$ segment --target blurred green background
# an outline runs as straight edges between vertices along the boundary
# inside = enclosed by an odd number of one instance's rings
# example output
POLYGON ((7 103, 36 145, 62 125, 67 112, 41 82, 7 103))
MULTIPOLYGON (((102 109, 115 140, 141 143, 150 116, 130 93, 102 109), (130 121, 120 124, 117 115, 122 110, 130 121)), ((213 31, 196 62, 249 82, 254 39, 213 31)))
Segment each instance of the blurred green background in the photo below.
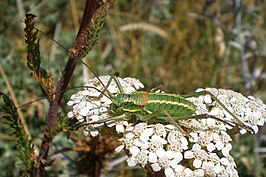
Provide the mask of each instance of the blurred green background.
MULTIPOLYGON (((247 95, 251 94, 260 98, 265 102, 266 98, 265 70, 266 64, 266 2, 258 0, 205 0, 195 1, 189 0, 185 1, 179 0, 134 0, 128 1, 116 0, 111 8, 103 29, 100 34, 97 44, 84 60, 89 64, 98 75, 118 73, 123 77, 129 76, 138 78, 144 83, 148 90, 162 84, 165 91, 175 93, 189 93, 200 87, 206 87, 229 88, 247 95)), ((0 2, 0 54, 1 60, 0 91, 9 94, 12 90, 20 105, 37 99, 43 96, 38 84, 32 79, 26 65, 26 57, 27 53, 24 41, 23 22, 26 11, 36 15, 35 24, 40 30, 60 43, 67 49, 72 47, 83 12, 84 0, 35 0, 9 0, 0 2), (7 81, 10 85, 9 89, 7 81)), ((261 135, 253 136, 236 137, 233 154, 236 159, 240 176, 265 176, 265 150, 261 153, 256 153, 259 147, 265 146, 263 129, 261 135)), ((42 67, 49 69, 57 80, 66 63, 68 57, 66 51, 46 36, 39 33, 42 62, 42 67)), ((48 102, 42 101, 23 107, 23 111, 36 144, 41 143, 40 135, 48 108, 48 102)), ((5 128, 0 125, 0 176, 4 176, 12 171, 14 177, 19 173, 13 168, 16 164, 15 150, 10 141, 5 128)), ((69 88, 81 85, 89 78, 94 76, 80 63, 74 73, 69 88)), ((55 170, 51 174, 67 173, 68 170, 75 168, 69 164, 65 166, 61 164, 63 169, 55 170)), ((75 91, 71 91, 66 94, 63 101, 62 112, 66 113, 68 109, 65 103, 75 91)), ((68 142, 61 140, 56 140, 54 146, 61 141, 68 142)))

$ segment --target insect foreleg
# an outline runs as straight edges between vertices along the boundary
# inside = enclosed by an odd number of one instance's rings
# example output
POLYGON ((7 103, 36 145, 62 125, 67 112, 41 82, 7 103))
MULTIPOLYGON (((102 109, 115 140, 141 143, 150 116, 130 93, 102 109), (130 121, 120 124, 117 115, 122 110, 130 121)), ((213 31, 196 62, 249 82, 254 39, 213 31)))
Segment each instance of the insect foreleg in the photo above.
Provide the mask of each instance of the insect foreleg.
POLYGON ((108 90, 108 88, 111 83, 113 79, 113 74, 108 81, 106 85, 102 85, 104 86, 104 88, 99 96, 100 97, 102 97, 103 93, 105 93, 107 91, 109 96, 113 97, 112 96, 112 94, 111 96, 108 90))
POLYGON ((96 121, 90 122, 83 124, 80 126, 78 127, 80 127, 93 124, 99 124, 108 122, 113 123, 115 121, 120 121, 125 119, 129 116, 125 114, 125 113, 123 114, 122 114, 118 116, 107 118, 96 121))
POLYGON ((123 89, 118 79, 117 78, 116 74, 113 74, 110 78, 105 86, 103 84, 104 88, 102 92, 99 96, 100 97, 107 91, 109 95, 109 96, 113 97, 111 93, 109 93, 108 88, 112 82, 114 80, 117 86, 120 93, 124 93, 123 89))
POLYGON ((119 89, 120 93, 125 93, 120 82, 119 81, 117 77, 118 74, 116 72, 113 76, 114 80, 117 85, 118 89, 119 89))

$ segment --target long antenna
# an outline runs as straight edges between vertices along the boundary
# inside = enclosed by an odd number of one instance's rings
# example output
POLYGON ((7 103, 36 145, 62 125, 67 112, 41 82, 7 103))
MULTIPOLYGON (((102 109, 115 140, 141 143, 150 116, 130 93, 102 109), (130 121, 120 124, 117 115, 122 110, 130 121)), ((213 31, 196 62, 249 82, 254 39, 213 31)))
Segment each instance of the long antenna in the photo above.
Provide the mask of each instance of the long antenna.
MULTIPOLYGON (((68 49, 67 49, 61 44, 48 35, 43 32, 34 26, 33 25, 34 30, 35 28, 36 30, 50 39, 61 47, 68 53, 68 49)), ((30 13, 26 13, 26 19, 28 16, 37 17, 35 15, 30 13)), ((25 24, 27 24, 22 20, 20 21, 25 24)))
POLYGON ((27 105, 40 101, 44 99, 47 99, 47 96, 43 97, 42 97, 32 101, 22 104, 15 108, 21 108, 27 105))
MULTIPOLYGON (((79 61, 89 69, 89 71, 93 73, 93 74, 105 89, 103 90, 106 91, 107 91, 109 96, 107 97, 110 99, 114 98, 113 97, 113 96, 109 91, 104 84, 99 78, 96 73, 92 70, 92 68, 79 58, 77 58, 74 54, 74 58, 79 61)), ((69 50, 57 41, 55 40, 51 37, 40 30, 34 26, 33 26, 36 30, 50 39, 65 50, 65 51, 69 56, 69 50)), ((34 14, 28 13, 27 12, 26 17, 28 16, 37 17, 34 14)), ((101 92, 100 90, 95 88, 96 90, 101 92)), ((22 19, 21 21, 25 24, 25 23, 22 19)), ((102 94, 106 96, 107 95, 102 93, 101 96, 102 94)))
MULTIPOLYGON (((89 66, 89 64, 88 66, 85 62, 78 58, 75 58, 79 61, 89 69, 97 79, 102 85, 105 89, 104 88, 103 92, 101 92, 101 96, 103 94, 106 96, 107 95, 103 93, 105 91, 107 91, 109 96, 108 98, 111 99, 109 98, 113 98, 113 96, 109 91, 108 89, 107 89, 109 85, 108 83, 106 87, 104 84, 97 75, 89 66)), ((112 79, 111 77, 110 81, 112 79)))

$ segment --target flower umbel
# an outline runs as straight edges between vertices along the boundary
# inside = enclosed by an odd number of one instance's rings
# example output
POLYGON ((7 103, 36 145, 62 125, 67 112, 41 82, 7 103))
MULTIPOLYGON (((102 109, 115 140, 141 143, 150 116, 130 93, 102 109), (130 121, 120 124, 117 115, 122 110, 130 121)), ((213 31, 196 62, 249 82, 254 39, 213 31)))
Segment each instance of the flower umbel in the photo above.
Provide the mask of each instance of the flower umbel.
MULTIPOLYGON (((114 80, 110 80, 110 76, 102 76, 89 80, 84 90, 72 95, 68 105, 74 107, 68 114, 69 119, 74 117, 81 122, 86 123, 85 134, 89 133, 93 136, 97 136, 105 123, 109 127, 115 127, 117 135, 120 134, 121 145, 117 147, 117 151, 124 149, 128 156, 127 162, 129 166, 134 166, 138 165, 144 168, 148 165, 155 172, 163 170, 167 177, 184 176, 238 176, 235 163, 233 158, 230 154, 230 150, 232 149, 230 133, 233 128, 238 128, 239 124, 238 120, 246 126, 252 128, 256 134, 259 130, 258 126, 263 126, 266 119, 266 105, 260 100, 251 96, 246 97, 239 93, 229 90, 212 88, 200 89, 197 91, 207 91, 212 93, 216 99, 207 94, 195 97, 190 97, 186 99, 195 105, 195 111, 191 118, 187 117, 187 119, 174 117, 180 127, 172 122, 160 122, 162 115, 157 115, 145 109, 145 104, 141 107, 136 105, 134 101, 128 99, 121 107, 117 116, 112 109, 113 103, 113 99, 120 93, 119 88, 114 80), (155 120, 146 122, 142 121, 141 117, 151 113, 153 115, 149 118, 155 120), (199 119, 194 119, 193 116, 203 116, 199 119)), ((134 92, 138 89, 145 87, 137 79, 131 78, 117 78, 124 93, 130 94, 134 92)), ((162 102, 157 102, 158 112, 162 111, 159 104, 162 102)), ((246 133, 246 129, 242 129, 240 133, 246 133)), ((171 103, 168 101, 169 107, 166 108, 171 108, 171 103)))

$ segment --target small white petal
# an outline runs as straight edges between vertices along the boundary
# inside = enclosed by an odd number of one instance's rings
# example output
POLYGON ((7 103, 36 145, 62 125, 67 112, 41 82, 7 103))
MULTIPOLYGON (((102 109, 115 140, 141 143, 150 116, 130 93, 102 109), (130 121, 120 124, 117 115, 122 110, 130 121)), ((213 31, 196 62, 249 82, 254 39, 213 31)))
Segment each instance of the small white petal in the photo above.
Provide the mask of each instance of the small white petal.
POLYGON ((98 115, 92 115, 88 117, 90 118, 92 122, 96 122, 100 120, 101 117, 98 115))
POLYGON ((207 150, 210 152, 214 151, 216 147, 213 143, 209 143, 207 146, 207 150))
POLYGON ((188 149, 188 142, 187 138, 183 137, 181 137, 181 142, 182 146, 181 144, 182 148, 183 149, 185 150, 188 149))
POLYGON ((208 104, 212 103, 212 100, 210 95, 205 95, 204 97, 204 101, 207 105, 208 104))
POLYGON ((81 115, 82 116, 86 116, 90 111, 91 110, 86 108, 86 107, 82 109, 79 111, 80 116, 81 115))
POLYGON ((194 150, 200 150, 201 149, 201 145, 200 145, 197 143, 193 145, 192 148, 194 150))
POLYGON ((193 166, 196 168, 200 168, 202 164, 202 161, 198 159, 195 159, 193 162, 193 166))
POLYGON ((119 124, 117 125, 116 126, 116 131, 119 135, 119 133, 123 133, 125 130, 124 126, 120 124, 119 124))
POLYGON ((156 163, 157 161, 157 155, 155 153, 151 152, 150 154, 149 152, 148 159, 150 160, 147 160, 151 163, 156 163))
POLYGON ((225 166, 227 166, 229 163, 228 159, 226 158, 221 158, 220 162, 225 166))
POLYGON ((90 91, 87 90, 84 90, 80 92, 85 96, 90 95, 90 91))
POLYGON ((252 126, 252 130, 254 131, 254 134, 258 133, 259 129, 258 126, 252 126))
POLYGON ((222 148, 223 150, 224 145, 221 141, 217 141, 219 142, 216 142, 215 147, 216 145, 217 150, 219 150, 219 152, 222 148))
POLYGON ((194 157, 193 151, 189 150, 187 151, 185 151, 184 156, 185 159, 190 159, 194 157))
POLYGON ((161 136, 156 135, 152 135, 151 140, 157 140, 161 143, 163 144, 167 144, 167 141, 163 138, 159 137, 161 136))
POLYGON ((99 109, 93 109, 95 110, 91 110, 93 115, 99 115, 100 113, 99 109))
POLYGON ((178 173, 182 172, 185 168, 185 167, 181 165, 177 165, 174 169, 176 173, 178 173))
POLYGON ((67 104, 68 106, 72 106, 76 103, 73 101, 68 101, 67 104))
MULTIPOLYGON (((225 117, 229 120, 234 120, 234 119, 227 111, 223 110, 225 117)), ((228 108, 229 110, 229 107, 228 108)))
POLYGON ((134 145, 138 146, 136 147, 140 147, 145 143, 139 139, 134 139, 134 145))
POLYGON ((158 157, 161 158, 164 156, 165 156, 166 152, 164 149, 157 149, 159 150, 155 150, 157 151, 155 152, 158 157))
POLYGON ((192 132, 191 134, 190 132, 190 136, 189 141, 192 142, 198 142, 198 133, 196 133, 192 132))
POLYGON ((126 127, 130 124, 126 121, 123 121, 123 125, 126 127))
POLYGON ((84 137, 88 136, 89 132, 86 130, 83 131, 83 136, 86 136, 84 137))
POLYGON ((181 162, 183 160, 183 156, 181 152, 180 154, 177 158, 177 155, 171 162, 171 166, 172 168, 176 168, 180 161, 181 162))
POLYGON ((169 158, 171 159, 174 158, 175 154, 175 152, 173 151, 166 151, 165 155, 169 158))
POLYGON ((258 121, 258 125, 261 126, 263 126, 265 121, 264 118, 260 118, 258 121))
POLYGON ((203 88, 199 88, 194 92, 201 92, 205 90, 203 88))
POLYGON ((135 161, 135 158, 131 157, 126 160, 129 167, 132 167, 137 165, 135 161))
POLYGON ((247 130, 245 129, 241 129, 240 132, 240 134, 246 134, 247 132, 247 130))
POLYGON ((79 122, 83 122, 84 121, 84 117, 79 115, 77 116, 76 117, 79 122))
POLYGON ((229 152, 230 150, 226 148, 224 148, 222 149, 222 153, 224 156, 228 156, 229 154, 229 152))
POLYGON ((147 129, 139 136, 141 137, 139 137, 141 141, 146 142, 149 140, 151 135, 153 131, 153 129, 149 129, 151 128, 147 129))
POLYGON ((176 128, 175 126, 171 124, 167 124, 165 127, 168 129, 172 130, 176 128))
POLYGON ((151 167, 154 172, 157 172, 161 170, 161 168, 159 164, 157 163, 153 163, 155 164, 151 164, 151 167))
POLYGON ((129 148, 129 152, 134 156, 137 155, 140 151, 140 149, 136 146, 132 146, 129 148))
POLYGON ((214 167, 214 163, 212 162, 206 162, 208 163, 204 164, 207 168, 209 167, 213 168, 214 167))
POLYGON ((261 112, 256 111, 255 110, 252 114, 253 117, 257 119, 261 118, 262 116, 261 112))
POLYGON ((149 143, 147 142, 145 143, 141 146, 141 149, 145 150, 143 149, 148 149, 149 147, 149 143))
POLYGON ((171 160, 171 162, 170 166, 174 169, 178 166, 178 163, 181 162, 176 159, 172 159, 174 160, 171 160))
POLYGON ((74 115, 75 114, 71 111, 67 113, 68 118, 72 118, 74 115))
POLYGON ((87 104, 87 103, 88 102, 82 101, 77 105, 81 108, 85 108, 87 104))
POLYGON ((206 169, 208 164, 207 161, 203 161, 202 164, 201 168, 204 169, 206 169))
POLYGON ((107 105, 113 104, 112 103, 112 101, 108 98, 104 96, 104 97, 101 98, 101 102, 107 105))
POLYGON ((126 138, 131 139, 129 138, 134 138, 134 134, 131 132, 130 132, 125 135, 123 136, 126 138))
POLYGON ((186 169, 185 167, 184 172, 186 175, 186 176, 190 176, 189 177, 193 175, 193 171, 191 169, 187 168, 186 169))
POLYGON ((219 174, 222 169, 220 164, 216 164, 214 167, 214 170, 216 174, 219 174))
POLYGON ((173 158, 174 156, 174 158, 177 162, 178 163, 183 160, 183 154, 180 152, 174 152, 173 158))
POLYGON ((170 168, 166 168, 164 171, 165 176, 168 177, 172 177, 174 173, 173 169, 169 167, 170 168))
POLYGON ((209 113, 211 115, 216 116, 220 114, 220 109, 218 107, 214 107, 209 113))
POLYGON ((193 176, 198 177, 204 177, 204 170, 202 169, 198 169, 193 172, 193 176))
POLYGON ((210 118, 206 119, 207 121, 207 125, 210 127, 215 127, 216 126, 216 122, 215 119, 210 118))
POLYGON ((123 144, 115 148, 115 152, 117 153, 121 152, 124 148, 124 145, 123 144))
POLYGON ((94 131, 90 131, 90 133, 92 137, 96 137, 99 133, 100 132, 96 130, 94 131))
POLYGON ((108 111, 109 110, 105 107, 101 107, 99 110, 100 113, 103 113, 108 111))
POLYGON ((218 141, 220 138, 219 134, 214 132, 213 134, 212 132, 213 141, 218 141))

